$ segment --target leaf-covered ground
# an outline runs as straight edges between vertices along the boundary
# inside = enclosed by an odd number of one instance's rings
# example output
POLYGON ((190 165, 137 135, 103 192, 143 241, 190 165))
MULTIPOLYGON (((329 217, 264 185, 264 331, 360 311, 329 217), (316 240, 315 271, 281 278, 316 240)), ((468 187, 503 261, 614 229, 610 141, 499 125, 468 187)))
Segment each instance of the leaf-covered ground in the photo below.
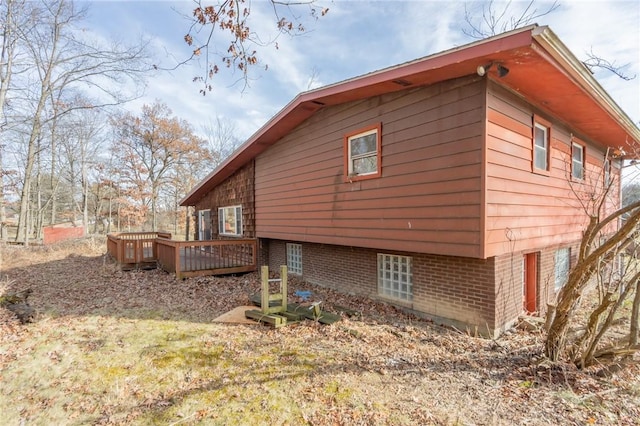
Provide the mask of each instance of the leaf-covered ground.
POLYGON ((569 365, 544 362, 540 333, 517 329, 496 340, 477 338, 438 326, 367 299, 343 295, 293 280, 289 290, 312 290, 314 300, 321 300, 329 312, 347 308, 359 313, 328 327, 309 321, 276 330, 264 325, 236 325, 213 323, 212 319, 237 306, 247 304, 249 295, 258 291, 260 284, 255 274, 233 277, 188 279, 180 282, 160 270, 121 272, 104 256, 105 244, 103 238, 49 247, 1 246, 0 293, 31 288, 30 304, 38 310, 35 323, 21 326, 9 312, 0 308, 0 411, 3 425, 166 424, 336 425, 497 424, 640 424, 640 370, 633 363, 613 375, 602 375, 602 368, 582 372, 569 365))

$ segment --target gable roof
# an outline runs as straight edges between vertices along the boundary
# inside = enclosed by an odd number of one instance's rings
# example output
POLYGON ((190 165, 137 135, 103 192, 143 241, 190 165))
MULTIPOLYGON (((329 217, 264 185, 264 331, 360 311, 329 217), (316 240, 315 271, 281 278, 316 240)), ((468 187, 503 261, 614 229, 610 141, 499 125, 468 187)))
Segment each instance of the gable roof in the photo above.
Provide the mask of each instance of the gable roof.
POLYGON ((326 107, 439 82, 476 73, 479 66, 497 62, 509 69, 509 74, 499 79, 495 66, 487 72, 487 77, 525 98, 541 110, 563 120, 586 136, 608 147, 630 153, 634 144, 640 143, 640 130, 599 84, 588 69, 557 37, 548 27, 532 25, 483 40, 299 94, 255 133, 229 157, 187 194, 181 201, 182 206, 195 205, 203 196, 319 110, 326 107))

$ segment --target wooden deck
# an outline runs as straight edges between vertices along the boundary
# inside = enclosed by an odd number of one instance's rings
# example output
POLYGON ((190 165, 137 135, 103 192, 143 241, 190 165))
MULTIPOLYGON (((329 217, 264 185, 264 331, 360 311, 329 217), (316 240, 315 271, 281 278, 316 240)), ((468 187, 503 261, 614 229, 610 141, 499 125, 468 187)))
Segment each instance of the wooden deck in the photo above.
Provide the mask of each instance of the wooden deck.
POLYGON ((221 275, 255 271, 257 267, 257 241, 252 239, 193 241, 177 241, 171 239, 171 234, 165 233, 143 232, 139 233, 121 233, 108 235, 108 253, 125 269, 152 267, 159 267, 168 272, 175 274, 178 279, 190 277, 210 275, 221 275))

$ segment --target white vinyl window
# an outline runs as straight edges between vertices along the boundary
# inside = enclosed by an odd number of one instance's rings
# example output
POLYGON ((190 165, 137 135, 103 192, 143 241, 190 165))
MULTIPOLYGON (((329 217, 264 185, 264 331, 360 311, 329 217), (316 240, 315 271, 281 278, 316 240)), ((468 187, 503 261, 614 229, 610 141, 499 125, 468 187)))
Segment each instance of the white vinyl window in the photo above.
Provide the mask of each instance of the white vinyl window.
POLYGON ((582 180, 584 177, 584 147, 581 145, 576 143, 572 143, 572 178, 582 180))
POLYGON ((549 128, 539 123, 535 123, 534 128, 533 164, 535 170, 549 171, 549 128))
POLYGON ((219 234, 221 235, 242 236, 242 206, 231 206, 229 207, 223 207, 218 209, 218 214, 219 234))
POLYGON ((567 282, 570 269, 570 248, 564 248, 556 250, 555 255, 555 290, 559 291, 567 282))
POLYGON ((363 176, 372 177, 380 174, 380 163, 379 165, 381 141, 380 124, 376 126, 353 133, 345 136, 346 166, 346 170, 349 177, 359 177, 363 176))
POLYGON ((296 275, 302 275, 302 244, 286 243, 287 267, 289 272, 296 275))
POLYGON ((378 261, 378 295, 410 302, 413 298, 412 285, 412 257, 384 254, 380 253, 377 255, 378 261))

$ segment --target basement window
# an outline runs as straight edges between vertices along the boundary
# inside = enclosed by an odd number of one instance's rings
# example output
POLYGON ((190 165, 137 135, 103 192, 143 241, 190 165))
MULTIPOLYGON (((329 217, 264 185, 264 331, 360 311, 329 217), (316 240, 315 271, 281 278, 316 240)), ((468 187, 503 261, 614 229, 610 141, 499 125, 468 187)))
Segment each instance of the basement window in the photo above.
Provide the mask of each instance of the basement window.
POLYGON ((378 261, 378 295, 404 301, 412 301, 413 297, 412 286, 412 257, 378 253, 377 257, 378 261))
POLYGON ((286 245, 287 265, 288 271, 293 274, 298 275, 302 275, 302 244, 287 243, 286 245))
POLYGON ((219 233, 220 235, 237 236, 242 236, 242 206, 231 206, 229 207, 223 207, 218 209, 218 215, 219 233))
POLYGON ((350 181, 381 176, 381 123, 378 124, 346 135, 344 139, 345 161, 345 168, 346 178, 350 181))

